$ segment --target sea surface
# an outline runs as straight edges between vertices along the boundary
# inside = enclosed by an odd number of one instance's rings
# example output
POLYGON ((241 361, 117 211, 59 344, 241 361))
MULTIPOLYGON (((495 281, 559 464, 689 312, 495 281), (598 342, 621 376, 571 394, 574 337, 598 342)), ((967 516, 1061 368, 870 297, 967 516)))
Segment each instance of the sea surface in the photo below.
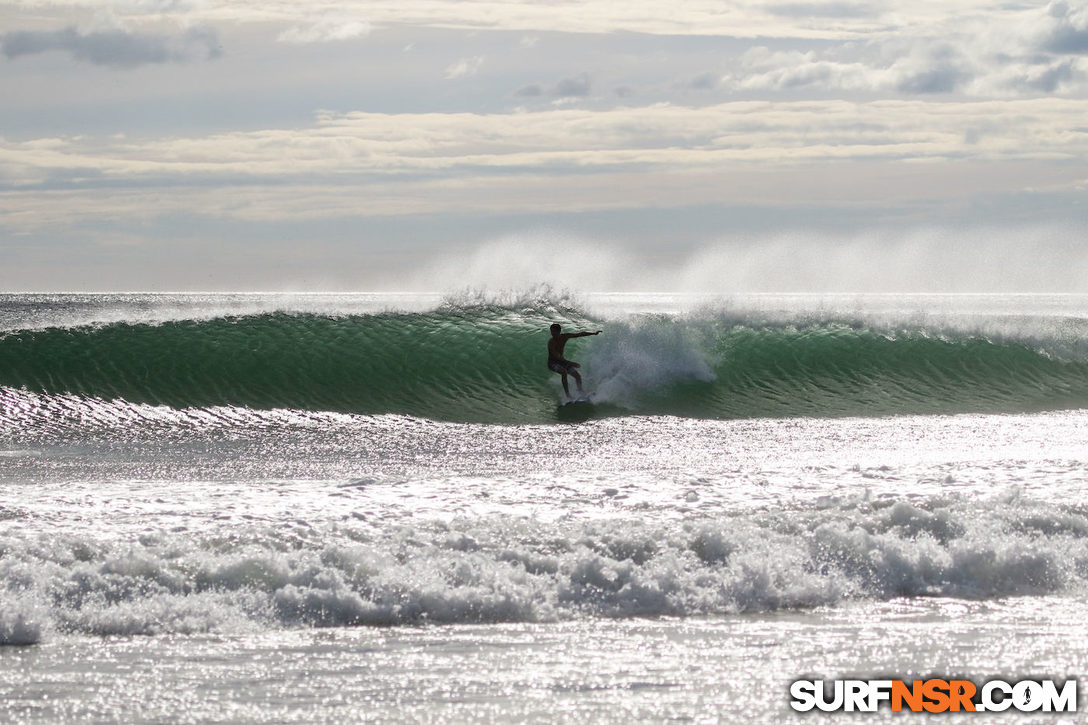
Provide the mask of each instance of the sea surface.
MULTIPOLYGON (((541 288, 519 293, 464 292, 452 295, 84 294, 0 295, 0 722, 737 722, 984 722, 971 714, 796 714, 788 705, 795 679, 955 676, 971 679, 1082 678, 1088 671, 1088 297, 1056 295, 748 295, 577 295, 541 288), (568 342, 567 356, 579 362, 595 403, 563 406, 559 378, 545 368, 548 325, 603 334, 568 342)), ((1088 722, 1079 713, 1002 715, 997 722, 1088 722)))

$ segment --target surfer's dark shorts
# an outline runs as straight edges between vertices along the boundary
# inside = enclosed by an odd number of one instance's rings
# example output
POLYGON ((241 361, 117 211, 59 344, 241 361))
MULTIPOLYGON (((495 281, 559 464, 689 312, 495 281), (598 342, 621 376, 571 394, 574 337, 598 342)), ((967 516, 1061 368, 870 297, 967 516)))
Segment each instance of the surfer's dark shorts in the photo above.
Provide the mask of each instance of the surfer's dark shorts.
POLYGON ((557 373, 564 374, 570 373, 574 368, 568 363, 560 361, 549 361, 547 365, 550 370, 557 373))

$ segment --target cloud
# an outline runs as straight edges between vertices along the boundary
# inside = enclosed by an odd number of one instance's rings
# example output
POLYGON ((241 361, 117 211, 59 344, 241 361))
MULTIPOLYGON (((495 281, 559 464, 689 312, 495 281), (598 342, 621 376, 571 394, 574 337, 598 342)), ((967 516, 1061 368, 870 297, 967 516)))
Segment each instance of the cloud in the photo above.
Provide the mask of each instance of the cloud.
POLYGON ((708 90, 717 87, 721 79, 720 74, 712 72, 705 72, 696 76, 688 83, 688 87, 699 90, 708 90))
POLYGON ((568 178, 608 172, 644 179, 646 173, 667 174, 781 168, 815 164, 838 164, 845 174, 849 163, 947 161, 1068 161, 1071 169, 1088 156, 1088 133, 1070 131, 1088 116, 1087 100, 1050 98, 1016 101, 927 101, 923 95, 916 100, 859 102, 832 100, 797 102, 736 102, 690 108, 664 104, 606 110, 567 109, 499 114, 435 114, 325 113, 311 126, 198 136, 143 139, 77 137, 18 142, 0 140, 0 176, 11 189, 62 182, 66 186, 120 186, 150 183, 171 185, 236 183, 243 179, 256 184, 363 178, 395 184, 425 176, 456 181, 474 173, 498 180, 514 172, 568 178))
POLYGON ((300 44, 349 40, 368 35, 371 31, 371 26, 368 22, 352 18, 337 16, 327 16, 301 25, 297 25, 282 32, 276 39, 281 42, 300 44))
POLYGON ((3 54, 9 59, 52 51, 68 52, 74 59, 98 65, 122 68, 131 68, 144 65, 218 58, 222 52, 217 33, 210 27, 201 26, 191 28, 180 35, 172 36, 139 33, 116 29, 80 33, 74 26, 56 31, 12 31, 0 35, 0 44, 3 54))
POLYGON ((973 77, 969 61, 950 45, 937 44, 916 46, 910 54, 897 60, 889 70, 889 75, 897 91, 910 94, 930 94, 951 93, 969 82, 973 77))
MULTIPOLYGON (((965 96, 999 98, 1058 93, 1075 95, 1088 89, 1088 63, 1082 57, 1088 55, 1088 2, 1053 2, 1045 8, 1005 7, 989 14, 982 8, 963 9, 944 18, 917 17, 913 23, 904 23, 893 32, 873 34, 867 42, 826 45, 817 49, 773 50, 763 45, 752 47, 742 54, 723 82, 733 90, 822 93, 826 94, 859 93, 878 95, 934 95, 961 94, 965 96)), ((804 7, 774 6, 781 12, 803 11, 804 7)))
POLYGON ((133 13, 160 14, 164 13, 187 12, 197 9, 201 5, 201 0, 113 0, 109 3, 101 3, 109 6, 111 10, 123 11, 133 13))
POLYGON ((1048 64, 1027 69, 1019 80, 1022 85, 1028 88, 1046 93, 1053 93, 1064 85, 1074 82, 1077 78, 1083 75, 1076 60, 1065 60, 1054 64, 1048 64))
POLYGON ((813 51, 772 51, 760 45, 742 54, 738 70, 731 77, 731 85, 736 89, 785 91, 801 89, 811 89, 829 92, 857 92, 884 94, 890 91, 911 95, 944 94, 962 89, 975 78, 975 63, 948 43, 924 42, 908 42, 881 48, 878 56, 846 60, 823 56, 813 51))
POLYGON ((730 83, 734 88, 744 90, 765 90, 782 91, 804 88, 815 88, 823 90, 873 90, 884 83, 882 70, 860 62, 847 62, 820 58, 814 51, 773 51, 763 46, 757 46, 745 52, 739 60, 738 69, 730 77, 730 83))
POLYGON ((515 93, 516 96, 529 97, 537 97, 542 96, 544 92, 542 87, 538 84, 531 84, 518 89, 515 93))
MULTIPOLYGON (((348 16, 365 17, 376 27, 403 26, 515 31, 529 38, 545 32, 606 34, 622 31, 644 34, 722 36, 737 38, 778 37, 803 38, 850 38, 885 27, 876 13, 862 13, 865 4, 839 0, 788 3, 776 6, 751 0, 724 4, 719 0, 689 0, 671 5, 664 13, 658 0, 552 0, 546 3, 533 0, 402 0, 379 2, 372 0, 342 0, 318 4, 348 16)), ((304 34, 311 22, 314 4, 292 0, 234 0, 227 2, 160 0, 26 0, 27 5, 98 11, 106 6, 120 17, 145 16, 153 12, 184 12, 196 21, 219 23, 277 23, 297 26, 304 34)), ((913 5, 895 8, 897 22, 910 23, 916 13, 933 13, 933 6, 924 2, 921 11, 913 5)), ((948 12, 943 3, 938 10, 948 12)), ((974 4, 984 0, 967 0, 974 4)))
POLYGON ((767 4, 767 12, 775 16, 809 18, 860 18, 873 16, 879 14, 878 9, 869 4, 841 2, 818 3, 814 2, 800 2, 798 3, 767 4))
POLYGON ((445 78, 450 79, 457 79, 477 75, 485 59, 481 56, 475 56, 473 57, 463 58, 452 64, 445 69, 445 78))
MULTIPOLYGON (((560 99, 566 99, 589 96, 592 86, 591 79, 586 72, 581 74, 563 79, 547 89, 538 84, 525 85, 514 92, 515 96, 530 98, 540 97, 545 95, 560 99)), ((617 92, 622 98, 630 94, 630 88, 621 91, 617 88, 617 92)))
POLYGON ((1073 9, 1067 2, 1053 2, 1047 8, 1051 24, 1043 39, 1042 46, 1047 51, 1060 54, 1088 54, 1088 6, 1083 5, 1073 9))
POLYGON ((566 78, 558 82, 551 92, 552 95, 562 98, 573 97, 580 97, 589 95, 591 88, 591 82, 588 74, 583 73, 573 77, 566 78))

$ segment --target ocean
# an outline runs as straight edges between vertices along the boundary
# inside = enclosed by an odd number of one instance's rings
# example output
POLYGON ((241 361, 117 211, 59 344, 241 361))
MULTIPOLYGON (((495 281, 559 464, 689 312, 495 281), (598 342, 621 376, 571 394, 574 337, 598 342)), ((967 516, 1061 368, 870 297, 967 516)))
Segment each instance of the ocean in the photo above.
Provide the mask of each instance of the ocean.
MULTIPOLYGON (((975 713, 801 713, 791 708, 790 684, 799 679, 1072 679, 1088 673, 1088 297, 1071 295, 755 295, 573 294, 542 287, 518 293, 396 294, 0 294, 0 722, 655 722, 988 721, 975 713), (578 361, 595 402, 563 407, 559 377, 545 369, 548 325, 603 334, 569 341, 566 356, 578 361)), ((999 722, 1086 722, 1081 712, 1000 715, 999 722)))

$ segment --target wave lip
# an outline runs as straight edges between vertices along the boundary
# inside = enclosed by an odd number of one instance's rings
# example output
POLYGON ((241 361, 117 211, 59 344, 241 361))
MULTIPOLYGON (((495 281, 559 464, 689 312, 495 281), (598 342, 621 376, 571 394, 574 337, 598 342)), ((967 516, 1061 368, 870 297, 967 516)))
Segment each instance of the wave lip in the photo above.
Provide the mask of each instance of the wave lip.
POLYGON ((829 319, 773 321, 714 311, 683 315, 646 315, 611 321, 594 319, 571 306, 528 298, 509 305, 485 301, 449 302, 430 312, 394 312, 337 316, 280 312, 156 323, 125 323, 12 331, 0 336, 0 415, 15 423, 26 417, 31 396, 51 396, 56 403, 35 410, 71 408, 73 396, 100 410, 112 404, 165 406, 177 410, 232 409, 318 411, 371 415, 396 414, 456 422, 503 423, 546 423, 558 420, 559 379, 545 369, 547 326, 556 320, 569 329, 605 329, 604 336, 570 342, 567 356, 582 362, 587 384, 598 392, 590 415, 660 414, 712 418, 1026 412, 1088 406, 1088 363, 1076 353, 1056 355, 1062 340, 999 337, 914 324, 882 327, 829 319))

